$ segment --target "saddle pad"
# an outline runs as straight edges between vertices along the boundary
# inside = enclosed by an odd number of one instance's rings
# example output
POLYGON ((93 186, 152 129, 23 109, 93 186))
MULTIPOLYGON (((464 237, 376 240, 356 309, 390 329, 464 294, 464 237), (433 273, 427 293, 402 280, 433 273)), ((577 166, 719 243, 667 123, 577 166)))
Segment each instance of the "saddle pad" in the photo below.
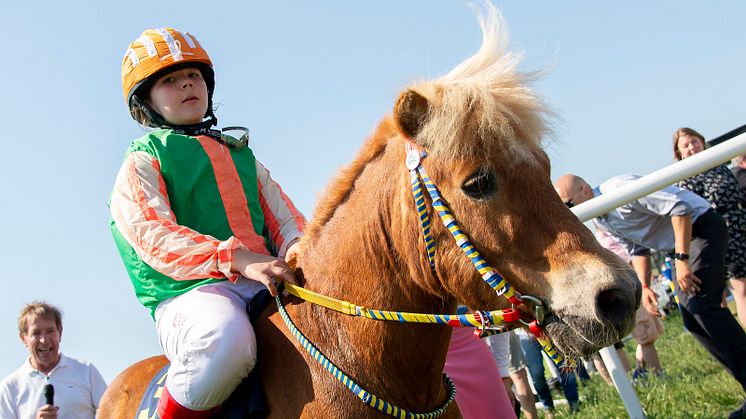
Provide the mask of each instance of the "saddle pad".
POLYGON ((162 369, 157 372, 151 380, 143 395, 141 402, 134 419, 152 419, 157 418, 157 408, 159 400, 165 384, 166 374, 170 365, 171 364, 166 364, 162 369))

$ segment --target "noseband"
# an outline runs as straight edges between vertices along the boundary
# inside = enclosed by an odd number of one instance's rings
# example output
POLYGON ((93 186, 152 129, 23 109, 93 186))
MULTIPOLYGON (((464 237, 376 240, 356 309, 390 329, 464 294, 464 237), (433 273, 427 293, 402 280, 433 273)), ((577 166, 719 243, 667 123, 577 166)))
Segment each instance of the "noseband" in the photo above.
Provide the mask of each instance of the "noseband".
MULTIPOLYGON (((427 153, 419 150, 412 142, 406 141, 406 166, 410 173, 412 191, 419 218, 430 269, 435 276, 435 244, 430 227, 430 220, 422 188, 423 182, 432 201, 433 207, 461 250, 470 260, 485 282, 500 296, 504 296, 511 304, 511 309, 455 314, 430 314, 401 312, 373 309, 323 295, 289 283, 281 284, 290 294, 307 301, 347 315, 372 319, 414 323, 424 323, 441 324, 453 327, 475 327, 475 336, 482 337, 507 332, 516 328, 524 327, 530 330, 550 358, 559 366, 574 367, 573 359, 566 362, 543 332, 543 323, 545 316, 545 304, 534 296, 520 294, 494 269, 486 262, 472 244, 451 213, 445 201, 421 164, 427 153), (532 309, 534 320, 527 322, 521 319, 518 309, 522 306, 532 309)), ((307 352, 336 378, 366 404, 382 412, 396 417, 421 419, 438 417, 444 413, 455 397, 455 387, 447 374, 442 374, 448 391, 448 399, 437 410, 425 413, 415 413, 407 411, 383 400, 361 387, 335 365, 299 331, 290 318, 278 293, 276 300, 279 313, 293 335, 307 352)))

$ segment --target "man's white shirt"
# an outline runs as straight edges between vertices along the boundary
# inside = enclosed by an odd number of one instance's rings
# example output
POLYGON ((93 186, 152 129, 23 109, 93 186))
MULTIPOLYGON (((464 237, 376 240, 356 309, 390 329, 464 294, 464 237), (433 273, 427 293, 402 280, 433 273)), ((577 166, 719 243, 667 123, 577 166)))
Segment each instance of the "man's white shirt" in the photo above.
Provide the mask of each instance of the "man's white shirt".
POLYGON ((58 417, 65 419, 94 419, 101 398, 106 388, 106 384, 100 373, 92 364, 60 354, 60 360, 57 366, 47 375, 35 369, 27 358, 23 365, 0 382, 0 419, 32 419, 36 417, 36 413, 39 408, 45 405, 44 388, 46 384, 52 384, 54 388, 54 405, 59 407, 58 417))

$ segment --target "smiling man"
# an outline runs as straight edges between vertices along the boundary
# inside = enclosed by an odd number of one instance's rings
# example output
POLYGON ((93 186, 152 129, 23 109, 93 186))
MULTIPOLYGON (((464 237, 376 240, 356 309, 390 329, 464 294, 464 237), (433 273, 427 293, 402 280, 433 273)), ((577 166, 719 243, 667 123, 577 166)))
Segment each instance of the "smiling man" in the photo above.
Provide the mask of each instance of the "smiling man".
POLYGON ((30 355, 21 367, 0 382, 0 419, 52 419, 56 418, 93 419, 101 397, 106 389, 106 384, 100 373, 92 364, 64 356, 59 349, 62 331, 61 313, 58 308, 44 302, 37 301, 26 305, 21 311, 18 321, 20 339, 28 350, 30 355), (45 387, 49 383, 53 388, 53 404, 46 404, 45 387))

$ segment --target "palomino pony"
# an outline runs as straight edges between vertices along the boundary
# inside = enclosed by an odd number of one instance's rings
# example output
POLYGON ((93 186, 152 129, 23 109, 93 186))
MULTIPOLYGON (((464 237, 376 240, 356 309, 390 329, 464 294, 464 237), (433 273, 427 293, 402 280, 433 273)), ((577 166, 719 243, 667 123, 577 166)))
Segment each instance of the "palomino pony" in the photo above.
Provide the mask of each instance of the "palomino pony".
MULTIPOLYGON (((526 85, 528 78, 517 71, 519 56, 504 51, 506 39, 498 12, 489 4, 487 17, 480 17, 484 40, 479 51, 445 76, 411 86, 400 94, 391 116, 385 117, 352 163, 338 175, 320 201, 304 236, 299 264, 307 290, 373 308, 424 313, 455 313, 458 302, 476 310, 502 308, 511 305, 485 282, 434 212, 428 197, 424 205, 431 219, 432 263, 425 248, 418 209, 412 196, 412 180, 405 164, 407 144, 422 157, 421 164, 478 252, 519 292, 537 297, 549 312, 545 332, 565 357, 589 354, 620 339, 631 329, 642 291, 633 271, 615 256, 601 247, 583 224, 559 201, 550 181, 550 163, 540 144, 545 128, 543 105, 526 85)), ((287 313, 301 332, 338 368, 379 398, 411 412, 435 412, 449 397, 442 373, 452 330, 444 325, 417 325, 353 318, 301 300, 285 299, 287 313)), ((305 350, 287 328, 275 306, 265 310, 255 327, 259 349, 258 366, 272 417, 380 417, 385 415, 365 404, 305 350)), ((146 382, 166 360, 157 356, 127 369, 111 384, 101 403, 100 418, 133 418, 146 382)), ((441 412, 443 418, 461 417, 454 402, 441 412)), ((524 320, 531 320, 531 314, 522 307, 524 320)))

